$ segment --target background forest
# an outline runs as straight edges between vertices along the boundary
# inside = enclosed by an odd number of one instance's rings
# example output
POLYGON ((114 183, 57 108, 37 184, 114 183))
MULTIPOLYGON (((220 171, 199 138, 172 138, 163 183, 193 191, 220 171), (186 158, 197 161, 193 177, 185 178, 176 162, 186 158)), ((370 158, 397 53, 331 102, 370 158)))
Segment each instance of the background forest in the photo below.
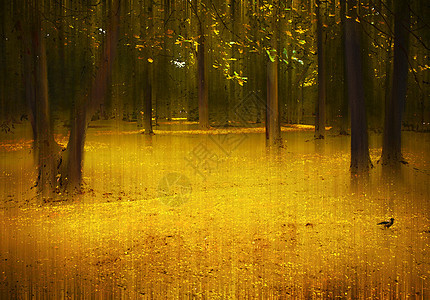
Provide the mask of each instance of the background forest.
POLYGON ((42 182, 52 184, 57 174, 79 186, 86 128, 91 120, 114 119, 137 122, 149 134, 153 134, 152 123, 176 118, 199 122, 200 129, 207 129, 211 126, 249 126, 265 122, 266 134, 270 144, 280 140, 280 124, 314 124, 317 139, 324 137, 325 126, 331 126, 341 134, 352 133, 351 162, 352 169, 367 169, 371 163, 368 158, 367 127, 378 132, 385 128, 383 162, 401 161, 400 128, 419 131, 429 130, 430 117, 429 22, 430 7, 426 0, 408 1, 234 1, 117 1, 5 1, 1 10, 1 57, 2 61, 1 84, 2 129, 7 133, 16 122, 29 119, 32 125, 35 146, 44 158, 57 156, 57 166, 62 158, 53 136, 55 126, 71 127, 63 171, 55 171, 53 163, 40 172, 42 182))
POLYGON ((193 298, 370 299, 430 298, 430 133, 430 0, 77 0, 0 0, 0 297, 85 298, 193 298), (391 226, 377 226, 379 222, 393 218, 391 226))

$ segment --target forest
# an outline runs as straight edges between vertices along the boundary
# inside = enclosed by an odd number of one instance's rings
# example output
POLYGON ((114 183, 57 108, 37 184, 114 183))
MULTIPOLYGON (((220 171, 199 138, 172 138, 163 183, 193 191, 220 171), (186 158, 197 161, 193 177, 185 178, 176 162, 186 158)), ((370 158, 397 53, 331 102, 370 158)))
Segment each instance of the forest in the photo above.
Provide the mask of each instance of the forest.
POLYGON ((26 1, 0 1, 0 298, 57 298, 316 299, 427 299, 430 295, 430 2, 426 0, 32 0, 26 1))

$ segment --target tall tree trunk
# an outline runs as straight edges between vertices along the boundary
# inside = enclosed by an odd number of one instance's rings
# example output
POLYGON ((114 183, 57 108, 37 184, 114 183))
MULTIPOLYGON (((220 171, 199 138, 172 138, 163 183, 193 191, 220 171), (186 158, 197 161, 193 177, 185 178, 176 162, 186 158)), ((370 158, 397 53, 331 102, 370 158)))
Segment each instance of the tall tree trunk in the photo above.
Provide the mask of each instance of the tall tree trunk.
POLYGON ((144 83, 143 81, 144 91, 144 133, 147 134, 153 134, 152 123, 152 94, 151 71, 152 67, 151 63, 150 63, 146 61, 144 63, 144 83))
POLYGON ((63 184, 69 191, 80 190, 82 178, 83 153, 87 127, 88 127, 88 122, 106 98, 113 61, 115 57, 117 48, 119 33, 120 5, 120 0, 114 0, 110 13, 108 30, 106 39, 98 70, 94 79, 88 99, 84 99, 76 101, 74 112, 75 113, 72 124, 66 156, 67 166, 67 171, 61 174, 63 184))
MULTIPOLYGON (((6 114, 5 110, 6 106, 6 90, 5 92, 6 84, 6 80, 8 77, 7 72, 6 49, 6 43, 2 42, 0 45, 0 65, 2 66, 0 69, 0 106, 2 109, 0 113, 0 122, 6 119, 6 114)), ((4 41, 6 34, 5 35, 6 20, 7 20, 6 16, 6 12, 10 12, 4 0, 0 4, 0 38, 4 41)))
POLYGON ((351 172, 355 173, 359 173, 367 171, 371 165, 368 146, 368 138, 364 91, 360 41, 359 28, 360 24, 356 22, 354 17, 346 19, 345 26, 345 53, 346 63, 348 96, 350 109, 351 121, 351 172))
POLYGON ((410 19, 410 13, 409 0, 398 0, 393 2, 395 7, 394 34, 394 56, 392 82, 392 89, 391 94, 388 99, 385 115, 382 156, 382 164, 388 165, 397 164, 403 160, 401 149, 401 132, 402 118, 407 88, 408 66, 409 37, 410 19))
MULTIPOLYGON (((224 126, 228 126, 230 121, 232 121, 232 117, 231 115, 233 107, 232 104, 236 100, 235 97, 236 84, 234 80, 228 80, 227 87, 228 91, 225 103, 224 113, 225 115, 225 122, 224 126)), ((234 41, 236 38, 235 33, 236 25, 235 27, 236 21, 236 14, 237 6, 239 5, 238 0, 228 0, 226 5, 227 9, 227 15, 231 19, 230 25, 231 31, 229 34, 230 41, 234 41)), ((229 62, 230 68, 229 73, 232 74, 235 70, 235 65, 236 65, 234 60, 229 62)), ((236 45, 231 45, 230 52, 230 57, 233 58, 235 57, 235 49, 236 45)))
MULTIPOLYGON (((348 109, 348 94, 346 78, 346 66, 345 51, 343 51, 341 56, 342 60, 341 67, 342 65, 342 75, 341 100, 340 114, 341 116, 339 132, 340 135, 347 135, 348 124, 348 118, 349 114, 348 109)), ((341 24, 342 28, 341 29, 341 47, 345 50, 346 37, 345 30, 346 24, 345 26, 346 18, 346 1, 340 1, 340 12, 341 24)))
POLYGON ((322 23, 321 8, 321 4, 320 0, 316 0, 317 29, 317 42, 318 64, 318 101, 316 102, 316 106, 315 133, 315 137, 319 139, 320 138, 324 138, 325 134, 325 113, 326 91, 326 71, 324 51, 324 35, 322 23))
MULTIPOLYGON (((152 59, 152 52, 150 47, 146 47, 144 51, 145 55, 144 59, 144 63, 143 87, 144 91, 143 95, 144 99, 144 134, 153 134, 152 123, 152 67, 152 63, 149 62, 149 59, 152 59)), ((153 0, 146 0, 144 10, 145 8, 145 21, 144 23, 148 37, 153 37, 153 0)))
POLYGON ((35 1, 32 6, 30 5, 26 6, 23 13, 25 22, 23 26, 19 20, 15 28, 21 33, 22 53, 24 61, 23 69, 24 79, 25 95, 27 103, 30 109, 30 120, 33 131, 33 141, 34 157, 38 173, 38 177, 35 186, 37 186, 38 194, 45 199, 53 197, 56 186, 56 170, 58 159, 59 146, 54 139, 50 118, 50 114, 48 92, 48 83, 46 53, 45 41, 42 32, 42 24, 39 10, 40 8, 39 1, 35 1))
POLYGON ((209 122, 208 99, 208 91, 207 72, 207 68, 205 60, 206 55, 205 50, 205 39, 204 35, 203 26, 200 22, 199 27, 199 33, 197 54, 198 74, 198 88, 199 110, 199 128, 203 130, 209 129, 209 122))
POLYGON ((275 12, 279 3, 275 0, 273 2, 275 9, 273 13, 271 24, 271 29, 273 33, 271 39, 271 57, 267 61, 267 94, 266 117, 266 135, 267 145, 270 146, 280 145, 281 140, 280 127, 279 113, 278 90, 278 36, 277 32, 278 28, 277 15, 275 12))
POLYGON ((54 139, 51 125, 48 92, 48 83, 46 53, 45 41, 41 31, 42 27, 39 14, 35 11, 35 23, 33 27, 32 40, 34 63, 34 86, 35 90, 33 100, 36 102, 32 106, 35 110, 33 113, 36 129, 35 148, 38 158, 38 190, 43 197, 52 197, 55 189, 56 167, 57 158, 56 151, 59 148, 54 139))

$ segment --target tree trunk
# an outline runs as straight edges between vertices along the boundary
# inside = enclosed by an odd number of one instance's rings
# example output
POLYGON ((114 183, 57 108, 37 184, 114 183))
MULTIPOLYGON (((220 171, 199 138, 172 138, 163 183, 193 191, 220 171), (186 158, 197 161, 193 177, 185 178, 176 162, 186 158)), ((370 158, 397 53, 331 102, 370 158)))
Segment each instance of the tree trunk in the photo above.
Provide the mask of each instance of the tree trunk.
POLYGON ((25 95, 27 103, 30 109, 30 120, 33 132, 33 142, 34 158, 38 175, 35 185, 39 195, 45 199, 53 197, 56 187, 56 181, 59 147, 54 138, 50 118, 50 114, 48 94, 48 82, 45 41, 41 31, 42 27, 40 16, 38 12, 39 6, 37 0, 33 6, 26 11, 24 18, 28 18, 23 24, 18 20, 16 28, 21 33, 22 53, 24 61, 23 69, 24 79, 25 95))
MULTIPOLYGON (((152 52, 150 47, 147 47, 144 51, 144 59, 143 66, 144 70, 143 79, 143 87, 144 91, 143 95, 144 99, 144 133, 148 135, 153 134, 152 123, 152 77, 152 63, 149 62, 149 59, 152 59, 152 52)), ((146 17, 144 23, 146 30, 147 35, 152 38, 153 34, 153 4, 152 0, 145 0, 145 12, 144 16, 146 17)), ((142 32, 145 32, 143 29, 142 32)))
POLYGON ((267 70, 267 97, 266 120, 266 138, 269 146, 275 145, 280 142, 280 124, 279 120, 278 97, 278 62, 276 57, 275 62, 268 61, 267 70))
POLYGON ((364 94, 362 65, 359 30, 360 26, 355 20, 355 18, 348 18, 345 23, 345 53, 346 63, 348 96, 350 109, 351 121, 351 172, 355 173, 359 173, 367 171, 371 165, 368 146, 368 138, 366 114, 364 94))
POLYGON ((199 32, 197 57, 198 69, 198 88, 199 110, 199 128, 203 130, 209 129, 209 122, 208 99, 208 93, 207 70, 205 59, 206 54, 205 51, 205 39, 202 24, 199 24, 199 32))
MULTIPOLYGON (((277 48, 278 50, 277 31, 277 15, 275 12, 272 18, 272 30, 273 34, 271 38, 271 57, 267 61, 267 94, 266 117, 266 137, 267 145, 270 146, 280 145, 281 140, 280 127, 279 113, 278 90, 278 55, 277 48)), ((275 8, 278 3, 274 0, 274 4, 275 8)))
POLYGON ((410 21, 409 0, 398 0, 393 4, 395 5, 394 36, 394 56, 392 82, 392 89, 391 94, 388 99, 387 106, 385 110, 384 135, 383 134, 382 164, 387 165, 397 164, 403 160, 401 149, 401 132, 402 118, 407 88, 408 66, 409 36, 410 21))
POLYGON ((64 187, 71 191, 80 190, 82 178, 83 153, 87 127, 88 127, 88 122, 96 111, 104 101, 107 94, 110 75, 117 48, 119 33, 120 5, 120 0, 115 0, 110 13, 108 30, 104 48, 96 75, 91 87, 90 95, 87 100, 77 101, 74 110, 74 116, 72 124, 66 156, 67 165, 67 171, 61 171, 61 177, 64 187))
POLYGON ((56 163, 58 158, 54 150, 58 150, 58 144, 54 141, 53 132, 51 126, 48 96, 48 81, 46 55, 45 41, 41 31, 41 26, 40 15, 35 15, 35 25, 33 26, 32 41, 34 64, 34 97, 33 114, 35 121, 36 135, 34 144, 38 159, 38 190, 44 198, 51 198, 56 187, 55 181, 56 175, 56 163))
POLYGON ((325 134, 325 113, 326 91, 326 71, 323 41, 324 37, 323 33, 321 12, 320 5, 321 5, 320 0, 316 0, 317 29, 317 42, 318 64, 318 101, 316 102, 316 106, 315 133, 315 137, 318 139, 324 138, 325 134))
POLYGON ((144 133, 149 135, 153 134, 152 123, 152 93, 151 74, 151 70, 152 68, 151 63, 147 62, 144 62, 144 97, 144 133))
MULTIPOLYGON (((343 51, 341 56, 342 60, 341 67, 342 65, 342 74, 341 99, 341 103, 340 112, 341 118, 339 126, 339 135, 348 135, 347 131, 348 127, 348 114, 349 116, 348 107, 348 95, 346 77, 346 64, 345 51, 343 51)), ((345 28, 346 16, 346 1, 340 1, 340 7, 341 27, 342 25, 341 32, 341 44, 343 49, 346 42, 345 28)))

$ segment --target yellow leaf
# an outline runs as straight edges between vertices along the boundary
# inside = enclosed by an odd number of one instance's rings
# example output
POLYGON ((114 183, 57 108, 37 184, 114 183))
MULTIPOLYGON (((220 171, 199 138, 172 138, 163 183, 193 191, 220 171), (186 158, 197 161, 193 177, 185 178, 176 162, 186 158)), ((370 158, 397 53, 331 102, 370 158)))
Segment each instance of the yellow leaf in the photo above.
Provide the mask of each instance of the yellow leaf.
POLYGON ((153 61, 153 59, 151 58, 149 58, 147 59, 149 63, 152 63, 153 61))

